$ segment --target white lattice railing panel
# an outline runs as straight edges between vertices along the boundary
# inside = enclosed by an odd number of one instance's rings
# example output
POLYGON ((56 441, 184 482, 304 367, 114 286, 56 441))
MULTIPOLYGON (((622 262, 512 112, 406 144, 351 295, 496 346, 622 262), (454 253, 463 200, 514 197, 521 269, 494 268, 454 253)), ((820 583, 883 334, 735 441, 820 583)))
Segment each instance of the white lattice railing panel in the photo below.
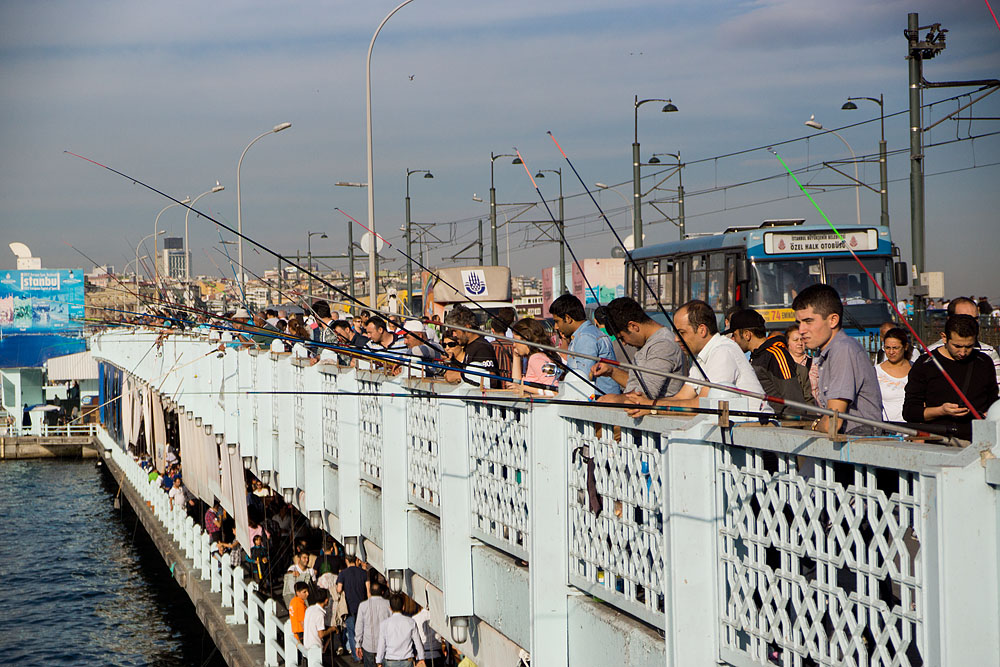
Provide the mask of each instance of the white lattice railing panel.
POLYGON ((280 406, 280 394, 278 393, 281 389, 279 380, 280 376, 279 364, 276 359, 272 359, 270 364, 272 372, 272 392, 271 396, 272 408, 272 420, 271 429, 273 434, 277 434, 279 429, 281 407, 280 406))
POLYGON ((292 374, 293 386, 295 393, 293 394, 294 426, 294 437, 296 445, 303 446, 305 441, 304 434, 304 393, 304 370, 302 366, 292 364, 292 374))
POLYGON ((425 398, 411 398, 407 404, 408 488, 410 500, 436 514, 440 505, 439 454, 439 417, 438 404, 436 400, 425 398))
POLYGON ((872 665, 900 667, 923 664, 925 635, 921 544, 922 478, 918 473, 824 460, 723 445, 717 475, 722 523, 719 540, 721 646, 761 664, 805 665, 872 665))
POLYGON ((665 481, 661 463, 661 434, 573 419, 569 421, 570 473, 569 517, 570 525, 569 551, 571 583, 662 628, 664 604, 663 501, 665 481))
POLYGON ((481 539, 526 560, 528 551, 528 483, 529 443, 528 411, 501 406, 479 403, 469 405, 470 450, 472 473, 472 504, 474 531, 481 539))
POLYGON ((322 399, 322 437, 324 460, 336 464, 339 460, 338 425, 337 375, 328 373, 321 373, 323 394, 322 399))
POLYGON ((358 378, 358 389, 361 394, 360 399, 360 439, 361 477, 375 484, 380 484, 381 480, 382 452, 382 399, 379 395, 381 391, 381 382, 365 380, 358 378))

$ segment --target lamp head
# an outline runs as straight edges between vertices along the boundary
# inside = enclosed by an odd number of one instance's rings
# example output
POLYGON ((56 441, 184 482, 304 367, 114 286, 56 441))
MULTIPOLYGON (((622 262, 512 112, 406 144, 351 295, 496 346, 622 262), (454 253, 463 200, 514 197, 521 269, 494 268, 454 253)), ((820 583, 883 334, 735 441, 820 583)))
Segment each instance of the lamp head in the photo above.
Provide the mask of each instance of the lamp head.
POLYGON ((324 233, 319 237, 322 239, 327 239, 328 237, 328 235, 324 233))
POLYGON ((224 190, 225 189, 218 180, 217 181, 216 185, 212 187, 211 191, 212 193, 216 193, 224 190))
POLYGON ((514 165, 521 165, 524 163, 523 162, 520 157, 516 157, 512 160, 511 164, 514 165))
POLYGON ((677 112, 678 108, 673 104, 671 100, 668 99, 666 105, 662 108, 662 112, 677 112))
POLYGON ((604 183, 600 182, 596 182, 594 186, 600 189, 608 189, 610 186, 604 183))
POLYGON ((274 126, 272 132, 276 133, 291 127, 291 122, 285 122, 274 126))
POLYGON ((543 173, 540 171, 533 176, 537 179, 543 178, 545 177, 543 173))
POLYGON ((433 179, 434 177, 433 175, 429 170, 424 176, 425 179, 433 179))
POLYGON ((659 158, 658 157, 654 155, 648 160, 648 164, 659 164, 660 162, 659 158))
POLYGON ((823 130, 823 125, 815 120, 815 116, 811 115, 810 119, 804 123, 806 126, 817 130, 823 130))
POLYGON ((841 106, 842 110, 855 110, 858 108, 856 104, 852 101, 848 101, 841 106))

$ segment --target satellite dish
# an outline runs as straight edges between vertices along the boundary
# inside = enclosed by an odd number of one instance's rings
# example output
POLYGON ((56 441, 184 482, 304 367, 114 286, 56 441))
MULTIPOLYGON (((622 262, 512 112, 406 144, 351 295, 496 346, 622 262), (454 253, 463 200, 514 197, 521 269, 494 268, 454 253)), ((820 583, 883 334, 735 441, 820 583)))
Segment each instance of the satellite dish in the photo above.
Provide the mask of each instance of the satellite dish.
MULTIPOLYGON (((371 254, 372 236, 371 232, 367 232, 361 236, 360 244, 363 250, 367 254, 371 254)), ((375 236, 376 242, 376 247, 375 251, 377 255, 383 250, 385 243, 380 236, 375 236)))
POLYGON ((29 258, 32 256, 29 248, 25 244, 18 242, 11 242, 9 246, 14 255, 19 258, 29 258))
MULTIPOLYGON (((624 239, 623 244, 628 252, 632 252, 635 248, 634 239, 634 234, 630 234, 624 239)), ((648 235, 644 234, 642 236, 643 241, 645 241, 648 235)))

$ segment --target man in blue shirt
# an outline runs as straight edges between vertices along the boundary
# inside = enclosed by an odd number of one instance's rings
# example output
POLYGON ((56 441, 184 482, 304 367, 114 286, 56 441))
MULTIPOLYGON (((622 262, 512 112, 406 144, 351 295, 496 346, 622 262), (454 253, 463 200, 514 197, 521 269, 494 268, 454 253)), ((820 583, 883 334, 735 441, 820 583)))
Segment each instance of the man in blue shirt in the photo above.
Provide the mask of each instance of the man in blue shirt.
MULTIPOLYGON (((569 341, 569 351, 612 360, 616 359, 611 339, 587 319, 583 305, 577 297, 571 294, 564 294, 553 301, 549 308, 556 330, 569 341)), ((585 378, 589 378, 591 368, 596 362, 589 359, 570 354, 567 360, 567 366, 585 378)), ((622 388, 609 376, 596 377, 595 383, 603 394, 619 394, 622 388)))

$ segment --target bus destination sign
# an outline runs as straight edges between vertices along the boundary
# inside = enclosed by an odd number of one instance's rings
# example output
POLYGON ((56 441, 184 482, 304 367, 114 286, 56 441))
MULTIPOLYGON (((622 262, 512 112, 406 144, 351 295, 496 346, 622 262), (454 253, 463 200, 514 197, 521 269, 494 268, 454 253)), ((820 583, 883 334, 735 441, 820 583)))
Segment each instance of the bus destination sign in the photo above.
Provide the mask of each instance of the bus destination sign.
POLYGON ((764 237, 764 245, 765 253, 775 255, 784 254, 821 253, 878 250, 878 233, 876 229, 868 228, 859 230, 842 232, 843 239, 832 231, 790 232, 765 232, 764 237))

